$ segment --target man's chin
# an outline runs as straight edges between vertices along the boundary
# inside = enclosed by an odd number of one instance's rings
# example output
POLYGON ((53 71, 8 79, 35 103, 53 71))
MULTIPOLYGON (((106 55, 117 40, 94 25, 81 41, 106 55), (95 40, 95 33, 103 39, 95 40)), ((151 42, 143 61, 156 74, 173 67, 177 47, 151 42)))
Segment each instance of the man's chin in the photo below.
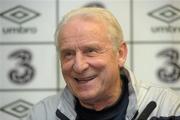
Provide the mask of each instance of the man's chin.
POLYGON ((97 98, 97 96, 95 95, 90 94, 92 95, 89 94, 88 96, 88 94, 84 95, 81 95, 77 96, 78 99, 83 102, 88 103, 94 103, 97 98))

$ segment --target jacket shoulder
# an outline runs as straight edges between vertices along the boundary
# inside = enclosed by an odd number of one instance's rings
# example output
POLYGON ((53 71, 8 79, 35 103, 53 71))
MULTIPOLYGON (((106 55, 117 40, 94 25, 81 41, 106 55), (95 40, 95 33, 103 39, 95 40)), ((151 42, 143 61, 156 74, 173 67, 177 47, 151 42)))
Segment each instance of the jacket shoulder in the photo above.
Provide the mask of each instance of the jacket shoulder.
POLYGON ((140 92, 141 90, 142 99, 141 103, 139 103, 141 107, 146 105, 144 104, 152 101, 156 102, 156 106, 157 105, 155 110, 154 113, 159 116, 169 116, 180 115, 180 96, 177 95, 177 93, 169 88, 165 87, 164 87, 150 83, 151 84, 143 83, 141 85, 142 90, 141 88, 140 92))
POLYGON ((44 120, 48 119, 51 120, 55 120, 56 118, 55 113, 57 109, 60 97, 60 94, 55 95, 51 96, 50 96, 42 100, 33 106, 33 107, 28 117, 28 120, 44 120))

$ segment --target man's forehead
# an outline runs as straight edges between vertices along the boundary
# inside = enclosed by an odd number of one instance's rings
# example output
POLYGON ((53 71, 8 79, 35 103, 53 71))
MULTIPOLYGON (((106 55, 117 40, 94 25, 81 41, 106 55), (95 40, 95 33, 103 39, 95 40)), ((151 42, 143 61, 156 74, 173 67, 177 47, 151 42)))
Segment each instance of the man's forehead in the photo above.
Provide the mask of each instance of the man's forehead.
POLYGON ((104 44, 100 41, 95 40, 97 41, 90 41, 86 40, 82 41, 84 40, 80 41, 68 42, 64 42, 60 45, 60 49, 64 49, 72 47, 72 48, 76 47, 74 48, 78 47, 77 48, 89 47, 93 46, 91 47, 96 46, 102 45, 104 44))

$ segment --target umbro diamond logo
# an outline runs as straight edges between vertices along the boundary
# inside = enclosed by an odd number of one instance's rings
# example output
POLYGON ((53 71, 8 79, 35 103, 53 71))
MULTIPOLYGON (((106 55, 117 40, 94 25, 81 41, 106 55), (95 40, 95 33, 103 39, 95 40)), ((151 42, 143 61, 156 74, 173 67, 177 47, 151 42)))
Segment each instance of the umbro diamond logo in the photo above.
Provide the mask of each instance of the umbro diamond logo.
POLYGON ((163 6, 152 11, 148 13, 148 15, 154 18, 162 21, 166 23, 171 23, 179 19, 180 19, 180 9, 177 8, 171 5, 167 5, 163 6))
POLYGON ((18 118, 23 118, 27 116, 30 109, 32 108, 33 104, 30 103, 21 99, 18 100, 13 102, 12 102, 6 105, 0 109, 1 111, 13 116, 17 117, 18 118))
POLYGON ((37 12, 33 10, 20 5, 19 5, 17 6, 16 6, 5 11, 1 13, 0 14, 1 17, 10 21, 18 24, 22 24, 31 20, 39 16, 40 14, 37 12))

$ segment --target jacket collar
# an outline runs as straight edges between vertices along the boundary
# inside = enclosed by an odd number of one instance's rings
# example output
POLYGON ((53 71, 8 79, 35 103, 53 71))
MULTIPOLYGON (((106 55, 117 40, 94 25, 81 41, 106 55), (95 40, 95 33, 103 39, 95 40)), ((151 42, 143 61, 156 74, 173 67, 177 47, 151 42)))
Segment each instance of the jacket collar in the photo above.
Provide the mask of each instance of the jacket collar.
POLYGON ((122 68, 120 72, 126 76, 128 80, 128 84, 129 96, 129 103, 127 108, 126 117, 128 120, 131 120, 135 115, 137 111, 138 106, 137 105, 137 100, 138 90, 139 92, 137 85, 138 87, 138 81, 136 81, 136 80, 133 73, 127 68, 123 67, 125 68, 122 68))
MULTIPOLYGON (((56 115, 59 119, 58 115, 57 114, 64 114, 62 115, 61 116, 65 115, 63 116, 65 116, 71 120, 75 120, 76 116, 75 107, 75 99, 74 97, 67 87, 68 86, 66 86, 63 91, 60 98, 58 107, 56 112, 56 115)), ((67 120, 65 119, 64 119, 60 118, 60 120, 67 120)))
MULTIPOLYGON (((61 95, 58 107, 56 113, 57 119, 64 120, 75 120, 77 115, 75 111, 75 99, 71 92, 70 91, 66 86, 61 95)), ((126 68, 125 67, 121 69, 121 73, 125 75, 127 78, 129 82, 128 84, 129 94, 129 102, 126 115, 126 118, 130 120, 130 118, 131 120, 137 111, 137 95, 139 90, 138 89, 137 84, 138 86, 138 81, 136 81, 134 76, 132 72, 126 68)))

